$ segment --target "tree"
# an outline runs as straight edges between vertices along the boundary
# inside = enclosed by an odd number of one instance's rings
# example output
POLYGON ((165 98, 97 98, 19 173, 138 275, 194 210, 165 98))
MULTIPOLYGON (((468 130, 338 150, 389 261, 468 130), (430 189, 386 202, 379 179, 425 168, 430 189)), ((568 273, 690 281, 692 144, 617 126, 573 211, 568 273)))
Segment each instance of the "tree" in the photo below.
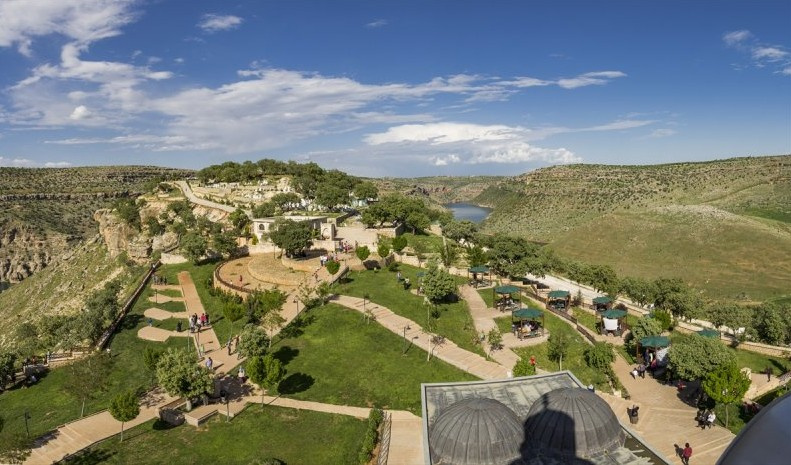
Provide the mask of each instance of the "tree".
POLYGON ((343 187, 323 182, 317 186, 315 198, 316 203, 331 211, 336 209, 340 205, 348 204, 349 199, 349 191, 343 187))
POLYGON ((536 368, 534 364, 530 362, 530 360, 522 356, 517 362, 513 368, 512 372, 515 377, 535 375, 536 373, 536 368))
POLYGON ((631 327, 632 343, 637 344, 642 339, 648 336, 659 335, 662 333, 661 323, 657 320, 649 316, 643 316, 636 321, 631 327))
POLYGON ((756 310, 754 317, 754 325, 758 333, 760 339, 765 342, 770 344, 777 345, 783 342, 787 334, 785 322, 783 320, 776 306, 769 305, 763 305, 756 310))
POLYGON ((287 295, 281 290, 274 288, 275 289, 257 290, 251 293, 245 302, 248 308, 248 319, 252 322, 262 322, 270 313, 275 313, 279 314, 286 301, 287 295))
POLYGON ((377 254, 383 259, 387 257, 390 253, 390 248, 387 244, 383 243, 380 243, 377 248, 377 254))
POLYGON ((265 331, 259 326, 252 324, 247 324, 241 331, 237 349, 238 353, 243 357, 254 357, 264 355, 269 345, 269 339, 265 331))
POLYGON ((615 298, 620 291, 621 283, 615 271, 609 265, 594 265, 590 267, 590 275, 591 285, 597 290, 615 298))
POLYGON ((340 263, 334 260, 330 260, 328 261, 327 261, 325 266, 330 275, 334 275, 339 271, 340 267, 340 263))
POLYGON ((438 252, 441 260, 444 266, 450 267, 454 261, 458 258, 458 249, 456 245, 452 243, 444 243, 438 247, 438 252))
POLYGON ((81 409, 80 418, 84 415, 85 404, 87 400, 96 398, 107 388, 109 375, 112 367, 112 360, 109 355, 104 352, 95 352, 81 360, 76 361, 68 366, 66 370, 66 378, 64 384, 64 390, 81 401, 81 409))
POLYGON ((393 250, 399 253, 407 246, 407 241, 406 237, 402 236, 398 236, 394 238, 393 237, 392 244, 393 250))
POLYGON ((442 232, 444 236, 457 242, 466 241, 470 241, 479 232, 476 224, 468 220, 456 221, 457 220, 452 220, 442 226, 442 232))
POLYGON ((424 296, 434 303, 444 300, 457 292, 457 285, 455 279, 448 273, 437 266, 436 263, 430 262, 427 267, 426 273, 423 279, 422 284, 424 296))
POLYGON ((141 207, 136 203, 134 199, 128 198, 117 199, 113 206, 117 216, 132 228, 139 230, 141 225, 139 212, 141 207))
POLYGON ((587 365, 592 368, 596 369, 601 372, 608 373, 612 370, 611 365, 615 358, 612 347, 610 344, 603 342, 597 342, 592 346, 587 347, 584 351, 584 355, 587 365))
POLYGON ((194 232, 187 232, 181 240, 181 248, 185 255, 192 263, 197 264, 200 260, 207 250, 207 244, 205 239, 201 236, 194 232))
POLYGON ((144 364, 149 371, 150 371, 155 380, 156 376, 156 371, 157 365, 164 351, 162 351, 147 345, 143 353, 143 358, 144 364))
POLYGON ((257 356, 250 359, 247 364, 247 373, 251 380, 262 389, 262 408, 264 404, 264 393, 273 394, 277 395, 279 385, 285 375, 286 371, 281 362, 270 353, 265 356, 257 356))
POLYGON ((0 391, 4 390, 6 385, 12 378, 15 371, 15 365, 17 357, 15 353, 11 352, 0 352, 0 391))
POLYGON ((717 327, 724 326, 728 327, 734 334, 738 328, 747 327, 751 326, 751 317, 754 312, 754 309, 749 308, 732 303, 726 303, 716 302, 709 306, 706 313, 709 321, 717 327))
POLYGON ((252 212, 254 218, 262 218, 271 217, 275 215, 276 207, 275 202, 268 201, 253 207, 252 212))
POLYGON ((223 306, 223 314, 225 318, 233 324, 243 318, 247 312, 245 307, 243 304, 235 302, 226 302, 223 306))
POLYGON ((689 380, 702 379, 709 373, 729 364, 736 364, 736 359, 733 351, 716 339, 707 338, 697 334, 692 334, 673 343, 669 350, 669 365, 673 372, 681 379, 689 380))
POLYGON ((295 206, 300 204, 300 197, 298 194, 291 192, 281 193, 276 194, 272 197, 271 202, 278 208, 282 211, 289 211, 295 206))
POLYGON ((17 432, 4 432, 0 434, 0 463, 8 463, 19 464, 24 463, 30 454, 33 443, 32 439, 28 438, 25 433, 17 432))
POLYGON ((559 363, 559 370, 562 370, 562 363, 563 359, 567 354, 571 343, 571 339, 567 332, 560 330, 562 331, 553 331, 551 335, 549 336, 547 349, 549 360, 556 361, 559 363))
POLYGON ((212 235, 212 246, 215 251, 221 255, 226 256, 234 256, 238 248, 235 234, 229 231, 225 232, 220 231, 212 235))
POLYGON ((191 399, 214 389, 214 377, 212 372, 202 364, 197 364, 198 360, 195 354, 185 350, 170 349, 161 356, 157 366, 157 378, 159 383, 169 395, 185 397, 188 403, 188 408, 191 408, 191 399))
POLYGON ((354 188, 353 191, 355 197, 360 200, 375 200, 378 196, 378 189, 372 182, 368 181, 358 183, 354 188))
POLYGON ((624 293, 633 301, 642 306, 648 305, 656 300, 657 289, 654 282, 639 278, 627 277, 621 281, 621 286, 624 293))
POLYGON ((236 231, 240 233, 244 230, 245 226, 250 225, 250 220, 246 213, 240 208, 238 208, 229 215, 228 219, 233 226, 236 231))
POLYGON ((490 353, 495 350, 502 348, 502 335, 498 328, 494 326, 487 335, 487 339, 489 343, 490 347, 490 353))
POLYGON ((123 441, 124 423, 133 420, 139 415, 140 411, 137 395, 132 391, 120 394, 111 400, 109 411, 114 419, 121 422, 121 441, 123 441))
POLYGON ((278 220, 273 226, 274 230, 270 232, 270 238, 275 245, 285 251, 287 256, 291 257, 297 254, 306 248, 312 246, 312 239, 313 235, 311 226, 308 222, 302 221, 298 222, 291 220, 278 220))
POLYGON ((355 254, 359 260, 360 259, 363 263, 370 255, 370 251, 368 247, 366 246, 360 246, 355 249, 355 254))
POLYGON ((153 236, 158 235, 163 233, 165 229, 163 225, 160 224, 156 217, 148 217, 146 221, 146 227, 148 231, 149 235, 153 236))
POLYGON ((488 261, 487 256, 485 252, 481 247, 478 246, 466 247, 467 261, 470 267, 480 266, 485 265, 488 261))
POLYGON ((708 373, 702 383, 702 387, 705 393, 716 402, 725 405, 726 419, 725 423, 726 429, 729 425, 729 406, 734 403, 741 401, 750 386, 751 381, 747 375, 738 368, 736 364, 727 364, 719 367, 715 370, 708 373))

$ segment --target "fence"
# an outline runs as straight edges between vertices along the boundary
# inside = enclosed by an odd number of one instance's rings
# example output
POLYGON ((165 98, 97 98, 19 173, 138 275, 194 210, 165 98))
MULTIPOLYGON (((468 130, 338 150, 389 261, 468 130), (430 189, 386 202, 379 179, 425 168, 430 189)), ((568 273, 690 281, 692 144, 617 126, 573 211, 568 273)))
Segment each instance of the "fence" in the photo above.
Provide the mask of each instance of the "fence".
POLYGON ((103 350, 122 319, 123 319, 134 304, 136 300, 147 284, 151 277, 162 263, 158 261, 151 266, 136 289, 124 305, 121 310, 108 329, 101 336, 97 344, 97 350, 103 350))
POLYGON ((379 453, 377 459, 377 465, 386 465, 388 460, 391 435, 392 419, 392 413, 384 412, 383 420, 381 424, 379 449, 379 453))

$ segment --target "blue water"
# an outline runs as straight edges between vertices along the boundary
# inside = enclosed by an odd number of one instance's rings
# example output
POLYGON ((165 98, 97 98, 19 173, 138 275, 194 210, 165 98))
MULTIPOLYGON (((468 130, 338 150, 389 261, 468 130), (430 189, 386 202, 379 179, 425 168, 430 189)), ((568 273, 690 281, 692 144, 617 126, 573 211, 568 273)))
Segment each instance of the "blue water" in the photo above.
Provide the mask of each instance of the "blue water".
POLYGON ((452 212, 455 219, 458 220, 468 220, 476 223, 480 223, 488 216, 492 209, 471 204, 465 203, 451 203, 443 205, 452 212))

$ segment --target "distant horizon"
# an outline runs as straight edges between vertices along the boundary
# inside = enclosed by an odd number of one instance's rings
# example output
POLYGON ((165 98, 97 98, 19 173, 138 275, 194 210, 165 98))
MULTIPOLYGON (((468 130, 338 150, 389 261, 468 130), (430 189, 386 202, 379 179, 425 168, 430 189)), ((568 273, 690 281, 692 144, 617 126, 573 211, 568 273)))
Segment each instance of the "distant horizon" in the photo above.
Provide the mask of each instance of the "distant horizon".
POLYGON ((113 0, 2 1, 0 10, 0 166, 45 167, 116 165, 154 165, 193 170, 227 161, 267 158, 317 163, 362 177, 506 176, 548 166, 569 164, 646 165, 692 162, 743 156, 749 153, 791 153, 791 3, 768 0, 736 0, 716 3, 673 0, 658 2, 560 0, 556 2, 491 2, 463 0, 450 4, 415 0, 260 2, 113 0))

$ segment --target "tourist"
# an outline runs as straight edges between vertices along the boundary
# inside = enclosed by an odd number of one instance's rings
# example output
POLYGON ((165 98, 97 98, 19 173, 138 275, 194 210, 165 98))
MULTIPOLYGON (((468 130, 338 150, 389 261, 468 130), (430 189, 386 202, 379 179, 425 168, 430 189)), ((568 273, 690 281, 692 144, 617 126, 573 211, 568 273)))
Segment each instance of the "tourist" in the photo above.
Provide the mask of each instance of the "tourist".
POLYGON ((644 379, 645 378, 646 366, 644 363, 640 363, 637 368, 638 373, 640 377, 644 379))
POLYGON ((239 380, 243 385, 246 381, 246 374, 244 368, 245 367, 240 366, 238 372, 238 378, 239 380))
POLYGON ((634 380, 638 375, 638 369, 636 366, 630 373, 634 380))
POLYGON ((706 422, 706 426, 709 428, 713 427, 714 423, 716 419, 716 415, 715 415, 714 411, 710 411, 707 417, 706 422))
POLYGON ((209 315, 208 313, 204 313, 205 317, 205 326, 210 326, 210 320, 209 315))
POLYGON ((182 322, 180 321, 178 321, 176 331, 180 333, 182 330, 182 322))
POLYGON ((685 443, 685 447, 681 453, 681 457, 683 465, 689 465, 689 459, 691 458, 692 452, 692 448, 691 448, 689 443, 685 443))
POLYGON ((214 369, 213 368, 213 361, 211 357, 208 357, 205 363, 206 367, 210 370, 214 369))
POLYGON ((767 382, 771 381, 771 377, 772 369, 769 365, 765 369, 764 373, 767 375, 767 382))

